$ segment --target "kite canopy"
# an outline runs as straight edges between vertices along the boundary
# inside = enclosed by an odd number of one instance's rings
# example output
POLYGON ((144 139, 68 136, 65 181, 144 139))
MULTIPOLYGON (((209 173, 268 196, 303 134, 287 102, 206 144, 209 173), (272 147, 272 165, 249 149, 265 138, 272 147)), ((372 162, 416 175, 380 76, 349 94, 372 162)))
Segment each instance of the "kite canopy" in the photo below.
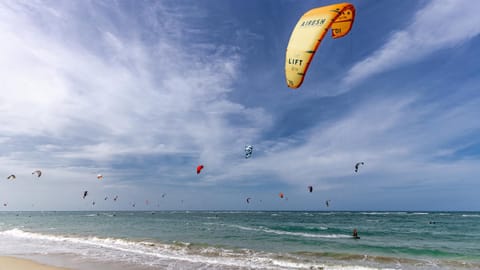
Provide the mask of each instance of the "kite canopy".
POLYGON ((284 197, 284 195, 281 191, 279 194, 279 197, 283 199, 284 197))
POLYGON ((32 175, 36 174, 38 178, 40 178, 42 174, 43 173, 39 170, 35 170, 37 171, 32 172, 32 175))
POLYGON ((97 178, 98 180, 102 180, 103 179, 103 175, 99 174, 98 173, 97 178))
POLYGON ((13 174, 10 175, 6 178, 9 180, 15 180, 16 178, 17 177, 13 174))
POLYGON ((310 193, 313 192, 313 186, 309 186, 307 187, 310 193))
POLYGON ((286 53, 285 70, 286 80, 288 87, 296 89, 300 87, 314 55, 328 30, 332 28, 332 36, 334 39, 343 37, 348 34, 352 27, 355 16, 355 9, 353 5, 349 3, 340 3, 312 9, 306 12, 300 19, 293 30, 288 44, 286 53))
POLYGON ((203 165, 199 165, 199 167, 198 165, 196 171, 197 173, 198 174, 203 170, 204 166, 203 165))
POLYGON ((249 145, 245 146, 245 158, 250 158, 252 156, 253 150, 253 146, 249 145))
POLYGON ((364 162, 359 162, 355 164, 355 172, 359 172, 358 171, 360 165, 364 165, 364 162))

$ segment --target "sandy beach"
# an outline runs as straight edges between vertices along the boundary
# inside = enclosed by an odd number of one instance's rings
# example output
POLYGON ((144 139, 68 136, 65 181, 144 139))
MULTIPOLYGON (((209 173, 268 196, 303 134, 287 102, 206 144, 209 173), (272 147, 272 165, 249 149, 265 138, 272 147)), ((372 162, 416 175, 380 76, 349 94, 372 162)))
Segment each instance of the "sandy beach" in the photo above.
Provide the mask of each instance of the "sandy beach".
POLYGON ((67 270, 67 268, 56 267, 42 264, 29 260, 20 258, 0 256, 0 270, 20 270, 24 269, 35 270, 67 270))

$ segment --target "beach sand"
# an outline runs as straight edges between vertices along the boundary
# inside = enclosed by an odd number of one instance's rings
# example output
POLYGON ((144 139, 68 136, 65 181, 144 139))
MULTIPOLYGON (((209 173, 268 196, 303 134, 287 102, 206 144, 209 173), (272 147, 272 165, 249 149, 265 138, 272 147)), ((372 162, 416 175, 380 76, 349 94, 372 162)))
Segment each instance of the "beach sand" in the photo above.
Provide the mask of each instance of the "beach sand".
POLYGON ((20 258, 8 257, 0 256, 0 270, 22 270, 26 269, 33 270, 67 270, 67 268, 65 268, 50 266, 34 262, 30 260, 20 258))

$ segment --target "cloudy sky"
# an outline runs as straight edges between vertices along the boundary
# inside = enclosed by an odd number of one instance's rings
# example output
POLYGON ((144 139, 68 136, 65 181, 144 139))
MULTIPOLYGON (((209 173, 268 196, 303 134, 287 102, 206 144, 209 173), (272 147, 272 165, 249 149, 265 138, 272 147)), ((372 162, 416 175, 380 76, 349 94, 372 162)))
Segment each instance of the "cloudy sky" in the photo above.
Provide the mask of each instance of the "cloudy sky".
POLYGON ((480 210, 480 15, 480 3, 473 1, 352 1, 358 12, 352 31, 342 39, 325 38, 316 54, 301 89, 291 90, 286 86, 284 74, 285 50, 293 27, 303 13, 312 8, 333 3, 329 1, 298 1, 276 0, 254 1, 215 0, 195 1, 0 1, 0 176, 0 210, 204 209, 262 210, 480 210), (255 151, 250 159, 244 159, 244 146, 252 144, 255 151), (354 173, 354 163, 365 161, 358 173, 354 173), (37 168, 44 172, 40 179, 31 174, 37 168), (206 166, 199 176, 195 170, 199 164, 206 166), (279 199, 278 192, 283 192, 289 200, 279 199), (11 174, 17 175, 14 181, 5 179, 11 174), (81 198, 84 190, 90 191, 86 199, 81 198), (306 192, 309 185, 314 187, 314 193, 306 192), (323 203, 331 199, 330 209, 323 203))

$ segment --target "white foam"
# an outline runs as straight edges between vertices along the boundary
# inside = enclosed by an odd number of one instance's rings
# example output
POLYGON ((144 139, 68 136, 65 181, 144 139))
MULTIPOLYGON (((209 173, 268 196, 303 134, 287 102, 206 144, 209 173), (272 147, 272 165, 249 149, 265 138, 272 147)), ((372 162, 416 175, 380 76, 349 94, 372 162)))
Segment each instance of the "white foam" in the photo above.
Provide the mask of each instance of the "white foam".
POLYGON ((396 270, 393 268, 376 268, 361 266, 327 266, 323 268, 326 270, 364 270, 380 270, 378 269, 385 270, 396 270))
MULTIPOLYGON (((55 235, 31 232, 16 228, 0 232, 1 252, 3 245, 8 250, 12 247, 17 247, 14 252, 18 254, 30 255, 35 254, 73 254, 87 260, 96 260, 110 263, 129 263, 157 268, 198 269, 307 269, 338 270, 342 269, 351 270, 374 270, 379 268, 351 265, 332 265, 310 260, 305 261, 301 257, 285 254, 262 252, 246 249, 239 249, 235 250, 215 247, 197 247, 191 243, 177 242, 170 244, 146 241, 133 241, 115 238, 103 238, 92 236, 84 237, 65 235, 55 235), (19 241, 23 245, 18 245, 19 241)), ((308 237, 320 237, 335 238, 351 237, 346 235, 321 235, 279 231, 261 227, 257 228, 235 225, 230 225, 239 229, 308 237)))
POLYGON ((366 215, 404 215, 409 213, 406 212, 361 212, 361 214, 366 215))
POLYGON ((260 227, 256 228, 237 225, 229 225, 227 226, 233 227, 244 230, 255 231, 270 233, 280 235, 284 235, 299 236, 309 238, 351 238, 351 236, 349 235, 337 234, 313 234, 309 233, 293 232, 284 231, 271 229, 263 227, 260 227))
POLYGON ((320 226, 316 227, 318 226, 308 226, 304 228, 307 228, 305 229, 316 230, 328 230, 328 227, 320 226))
POLYGON ((261 230, 268 233, 272 233, 280 235, 285 235, 300 236, 308 238, 351 238, 351 236, 349 235, 335 234, 316 234, 306 233, 292 232, 282 231, 270 229, 263 229, 261 230))
POLYGON ((384 215, 387 213, 383 212, 361 212, 361 214, 366 215, 384 215))
POLYGON ((273 254, 255 252, 251 251, 245 252, 245 250, 237 251, 212 247, 201 248, 198 250, 191 250, 189 242, 182 245, 163 244, 148 242, 135 242, 122 239, 109 238, 87 237, 59 236, 28 232, 18 229, 12 229, 6 231, 0 232, 0 239, 3 243, 5 237, 17 239, 22 239, 22 243, 31 243, 33 240, 37 242, 42 254, 49 254, 48 248, 59 253, 70 253, 82 255, 88 258, 106 261, 124 261, 130 263, 140 263, 146 265, 165 265, 166 261, 182 262, 193 264, 192 269, 200 268, 207 265, 213 266, 241 268, 259 269, 306 269, 316 266, 311 264, 306 264, 299 262, 294 262, 290 263, 286 261, 272 259, 273 254))

